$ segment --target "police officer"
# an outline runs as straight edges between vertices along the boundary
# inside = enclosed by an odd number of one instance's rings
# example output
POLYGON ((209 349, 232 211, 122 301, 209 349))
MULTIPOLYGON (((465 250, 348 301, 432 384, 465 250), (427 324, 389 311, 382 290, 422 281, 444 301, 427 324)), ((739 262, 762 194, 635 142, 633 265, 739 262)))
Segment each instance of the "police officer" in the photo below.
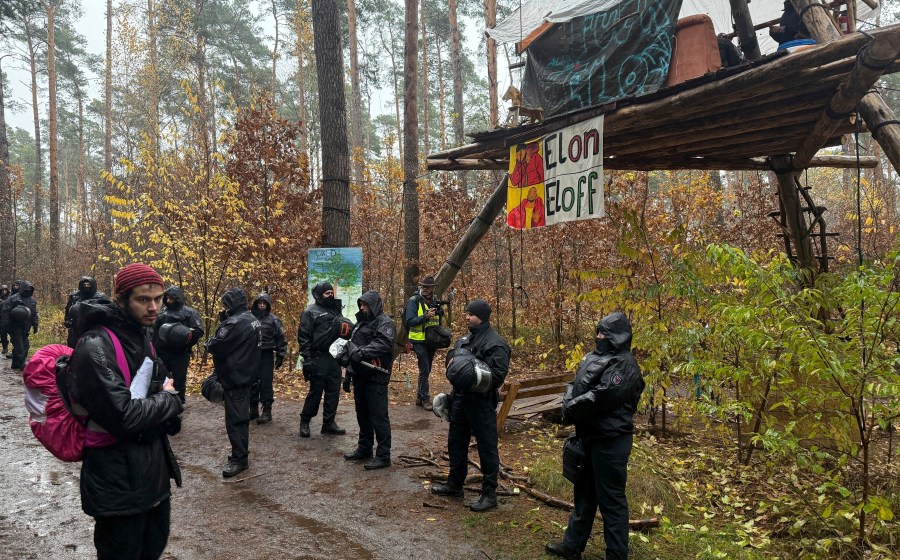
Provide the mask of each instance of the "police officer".
POLYGON ((224 400, 226 429, 232 448, 227 467, 222 472, 224 478, 232 477, 249 468, 249 409, 251 385, 259 368, 260 354, 258 347, 258 320, 247 310, 247 298, 242 288, 231 288, 222 296, 221 301, 225 309, 220 313, 220 322, 215 333, 206 343, 207 350, 213 355, 215 372, 224 389, 224 400))
POLYGON ((273 379, 274 371, 282 366, 287 349, 284 332, 281 320, 275 315, 271 313, 271 301, 267 293, 260 293, 254 301, 251 311, 260 324, 258 346, 261 352, 260 367, 256 376, 256 381, 252 387, 250 403, 250 419, 256 419, 257 424, 264 424, 272 421, 272 405, 274 401, 273 379), (264 407, 260 416, 259 407, 260 401, 264 407))
POLYGON ((567 559, 580 559, 591 532, 598 507, 603 517, 606 559, 620 560, 628 558, 628 506, 626 496, 627 466, 633 442, 633 417, 645 385, 640 369, 631 351, 632 327, 625 314, 616 312, 602 318, 596 328, 595 350, 584 357, 578 368, 575 380, 568 385, 562 405, 563 423, 575 423, 575 432, 584 446, 585 456, 580 479, 574 483, 574 506, 562 542, 551 542, 546 545, 546 552, 567 559))
POLYGON ((29 330, 37 334, 39 325, 39 319, 36 301, 33 296, 34 286, 28 281, 22 280, 16 282, 13 287, 18 289, 0 305, 0 328, 8 333, 13 346, 12 353, 12 369, 23 369, 30 349, 29 330))
MULTIPOLYGON (((8 336, 6 332, 3 328, 0 328, 0 343, 2 343, 2 353, 7 355, 8 351, 8 336)), ((11 294, 9 287, 5 284, 0 285, 0 307, 2 307, 2 304, 11 294)))
POLYGON ((328 351, 330 346, 337 338, 337 334, 333 328, 335 318, 341 317, 342 304, 340 298, 336 300, 333 285, 327 282, 321 282, 312 288, 313 303, 302 313, 298 330, 298 341, 303 362, 303 376, 311 384, 301 414, 300 437, 310 437, 309 420, 318 414, 320 400, 324 398, 322 434, 344 435, 346 431, 338 426, 335 420, 341 386, 341 367, 328 351))
POLYGON ((434 277, 426 275, 419 283, 419 292, 411 297, 407 302, 404 314, 404 322, 408 329, 408 337, 417 358, 419 374, 417 388, 416 406, 421 406, 426 410, 432 410, 429 381, 436 348, 426 344, 425 328, 440 325, 440 317, 437 313, 437 309, 433 305, 433 291, 436 284, 434 277))
POLYGON ((9 332, 2 319, 2 315, 3 303, 11 297, 18 293, 20 284, 20 281, 17 280, 12 283, 11 288, 3 302, 0 302, 0 334, 3 338, 4 357, 7 359, 12 359, 12 353, 8 351, 7 340, 11 338, 9 332))
POLYGON ((383 304, 378 291, 367 291, 357 300, 360 311, 356 314, 357 324, 350 341, 349 368, 353 382, 356 415, 359 428, 359 436, 356 450, 344 455, 345 460, 369 460, 364 465, 364 469, 371 470, 390 467, 391 431, 388 410, 388 388, 393 358, 393 350, 396 328, 394 322, 383 310, 383 304), (377 449, 373 459, 373 448, 377 442, 377 449))
POLYGON ((106 295, 102 292, 97 292, 97 283, 95 277, 84 275, 79 281, 77 289, 70 293, 66 304, 64 316, 64 326, 68 329, 67 344, 69 347, 74 348, 78 338, 74 328, 77 321, 77 312, 75 307, 78 303, 92 299, 105 299, 106 295))
POLYGON ((180 286, 171 286, 164 291, 163 307, 155 323, 153 340, 160 359, 164 362, 172 377, 181 402, 185 403, 186 380, 192 349, 201 339, 204 334, 204 330, 198 311, 186 305, 184 293, 180 286), (175 325, 182 326, 176 329, 175 325))
POLYGON ((469 330, 468 334, 457 341, 453 351, 465 349, 490 368, 492 390, 485 392, 461 389, 454 387, 453 391, 448 438, 448 451, 450 459, 450 472, 446 484, 433 484, 431 490, 435 495, 462 497, 468 466, 468 448, 471 437, 475 435, 483 476, 481 495, 478 501, 470 505, 471 511, 480 512, 497 507, 496 492, 499 469, 498 434, 496 423, 496 410, 499 397, 498 391, 506 378, 510 361, 510 349, 508 344, 489 324, 491 308, 487 301, 478 299, 470 302, 465 309, 465 315, 469 330))

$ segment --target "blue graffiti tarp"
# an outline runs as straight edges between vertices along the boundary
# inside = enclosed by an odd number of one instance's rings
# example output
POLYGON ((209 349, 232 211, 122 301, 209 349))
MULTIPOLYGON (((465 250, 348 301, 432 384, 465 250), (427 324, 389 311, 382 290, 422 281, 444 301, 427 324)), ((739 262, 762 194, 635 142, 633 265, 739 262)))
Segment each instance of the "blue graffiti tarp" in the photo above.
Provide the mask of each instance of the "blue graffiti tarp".
POLYGON ((526 106, 542 108, 547 116, 596 105, 629 96, 650 93, 660 88, 665 83, 673 46, 673 34, 683 0, 623 0, 605 10, 576 18, 555 25, 529 46, 526 66, 522 84, 522 92, 526 106))

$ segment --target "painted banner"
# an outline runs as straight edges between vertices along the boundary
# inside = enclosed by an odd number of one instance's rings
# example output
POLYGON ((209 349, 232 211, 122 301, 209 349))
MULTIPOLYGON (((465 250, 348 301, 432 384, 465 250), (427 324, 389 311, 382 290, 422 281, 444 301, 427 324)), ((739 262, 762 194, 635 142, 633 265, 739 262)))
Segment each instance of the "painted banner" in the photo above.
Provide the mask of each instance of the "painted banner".
POLYGON ((329 282, 334 286, 335 298, 342 300, 344 316, 352 319, 358 311, 357 301, 362 294, 362 279, 363 265, 362 248, 356 247, 348 248, 312 248, 308 250, 308 304, 313 304, 312 287, 321 282, 329 282))
POLYGON ((548 134, 542 137, 511 147, 507 204, 507 224, 516 229, 529 229, 565 222, 604 217, 605 213, 603 190, 603 114, 592 119, 548 134))

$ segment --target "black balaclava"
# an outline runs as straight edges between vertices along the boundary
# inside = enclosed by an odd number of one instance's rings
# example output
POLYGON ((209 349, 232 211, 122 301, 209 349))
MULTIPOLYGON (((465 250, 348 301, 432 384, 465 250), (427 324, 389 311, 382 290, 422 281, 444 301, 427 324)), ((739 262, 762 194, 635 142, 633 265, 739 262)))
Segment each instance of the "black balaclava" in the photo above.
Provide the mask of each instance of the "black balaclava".
POLYGON ((331 308, 336 308, 340 310, 342 304, 340 299, 336 299, 333 295, 329 297, 324 297, 324 293, 329 290, 333 291, 334 289, 333 285, 328 282, 320 282, 313 287, 312 292, 314 301, 320 305, 331 308))

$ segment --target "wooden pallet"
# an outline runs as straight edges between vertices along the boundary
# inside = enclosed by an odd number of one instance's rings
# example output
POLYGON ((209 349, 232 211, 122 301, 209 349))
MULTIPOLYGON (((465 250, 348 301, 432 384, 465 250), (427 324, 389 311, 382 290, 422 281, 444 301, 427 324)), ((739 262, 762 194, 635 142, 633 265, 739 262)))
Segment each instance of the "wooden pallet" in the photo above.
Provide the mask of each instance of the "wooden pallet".
POLYGON ((500 392, 500 396, 502 404, 497 417, 497 426, 498 434, 502 434, 507 416, 521 416, 555 409, 560 406, 566 385, 574 379, 575 373, 564 373, 523 380, 513 380, 505 383, 500 392), (519 400, 518 406, 513 405, 519 400))

